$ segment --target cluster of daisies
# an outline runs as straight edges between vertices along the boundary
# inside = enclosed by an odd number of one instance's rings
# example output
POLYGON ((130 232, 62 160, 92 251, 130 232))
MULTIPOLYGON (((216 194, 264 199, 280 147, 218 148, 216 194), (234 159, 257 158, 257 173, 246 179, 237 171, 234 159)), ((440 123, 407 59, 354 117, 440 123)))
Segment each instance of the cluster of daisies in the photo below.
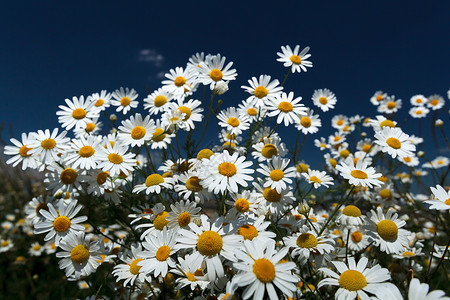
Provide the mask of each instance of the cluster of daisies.
MULTIPOLYGON (((237 80, 237 72, 224 56, 198 53, 190 58, 186 66, 169 70, 159 88, 142 100, 144 112, 136 112, 140 103, 136 90, 126 88, 67 99, 57 112, 62 129, 42 130, 22 135, 21 140, 11 139, 12 145, 6 146, 7 163, 43 172, 48 193, 32 199, 25 207, 26 220, 31 232, 42 237, 44 244, 37 250, 51 247, 57 258, 68 279, 86 283, 102 264, 109 265, 112 271, 104 276, 117 284, 89 283, 99 289, 97 293, 116 297, 202 299, 212 295, 219 299, 230 299, 236 295, 246 299, 300 299, 306 297, 348 299, 414 299, 420 294, 426 297, 430 285, 422 282, 438 275, 448 259, 448 218, 450 199, 446 178, 450 164, 448 158, 439 156, 431 160, 419 149, 424 139, 400 128, 394 118, 403 103, 380 91, 370 99, 380 114, 374 117, 335 115, 330 119, 335 134, 313 140, 324 161, 321 169, 311 169, 308 162, 297 157, 307 136, 318 132, 323 123, 317 111, 326 114, 337 104, 336 95, 328 89, 315 89, 308 107, 300 96, 283 88, 287 77, 311 67, 309 48, 285 46, 276 54, 288 71, 282 83, 268 75, 250 78, 242 88, 245 99, 236 107, 220 108, 215 97, 227 93, 229 81, 237 80), (276 129, 297 132, 297 138, 291 150, 276 129), (220 128, 217 140, 204 149, 204 137, 209 135, 213 122, 220 128), (425 184, 429 172, 438 183, 430 187, 425 184), (123 115, 121 122, 116 114, 105 113, 112 108, 123 115), (99 121, 102 114, 108 117, 105 124, 99 121)), ((412 99, 411 117, 425 117, 430 109, 444 114, 444 97, 415 95, 412 99)), ((2 240, 0 252, 11 250, 12 241, 2 240)), ((434 299, 448 299, 437 289, 428 295, 434 299)), ((437 128, 444 124, 434 118, 437 128)))

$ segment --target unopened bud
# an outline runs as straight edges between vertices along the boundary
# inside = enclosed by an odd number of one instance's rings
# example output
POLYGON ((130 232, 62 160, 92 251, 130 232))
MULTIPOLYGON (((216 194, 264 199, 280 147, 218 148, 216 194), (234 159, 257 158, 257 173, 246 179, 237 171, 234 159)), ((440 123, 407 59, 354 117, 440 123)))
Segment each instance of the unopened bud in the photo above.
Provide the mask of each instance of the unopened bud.
POLYGON ((111 114, 109 118, 111 122, 112 120, 113 122, 117 120, 117 116, 115 114, 111 114))
POLYGON ((308 214, 309 210, 310 210, 310 206, 305 202, 302 202, 298 204, 297 211, 301 214, 303 215, 308 214))
POLYGON ((110 131, 111 134, 113 134, 117 133, 117 129, 116 128, 112 128, 110 131))
POLYGON ((360 136, 362 137, 366 137, 367 135, 367 133, 365 132, 361 132, 360 136))
POLYGON ((215 93, 219 95, 221 95, 228 91, 228 82, 221 82, 217 83, 213 91, 215 93))
POLYGON ((440 127, 444 125, 444 123, 441 119, 437 119, 435 122, 435 126, 438 127, 440 127))
POLYGON ((309 201, 308 199, 308 203, 310 206, 314 206, 316 203, 316 201, 314 199, 310 199, 309 201))
POLYGON ((418 151, 417 154, 418 157, 423 157, 425 154, 425 152, 423 151, 418 151))

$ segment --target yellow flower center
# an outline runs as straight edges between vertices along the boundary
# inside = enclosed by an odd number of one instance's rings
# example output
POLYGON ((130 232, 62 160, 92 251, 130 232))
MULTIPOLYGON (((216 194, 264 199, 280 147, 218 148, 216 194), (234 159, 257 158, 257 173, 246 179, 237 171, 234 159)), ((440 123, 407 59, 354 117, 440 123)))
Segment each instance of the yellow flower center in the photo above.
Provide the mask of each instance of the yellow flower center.
POLYGON ((38 216, 41 216, 40 211, 42 209, 47 210, 48 212, 48 207, 47 203, 40 203, 36 206, 35 211, 38 216))
POLYGON ((359 179, 367 179, 368 177, 368 176, 364 171, 358 170, 352 170, 354 171, 350 171, 352 172, 350 173, 352 177, 359 179))
POLYGON ((302 60, 301 59, 298 55, 292 55, 290 58, 290 59, 292 63, 297 65, 301 64, 302 60))
POLYGON ((389 220, 383 220, 377 223, 377 231, 381 238, 388 241, 391 241, 397 238, 398 232, 398 228, 396 224, 393 221, 389 220))
POLYGON ((29 148, 25 145, 24 145, 20 147, 19 152, 20 156, 24 157, 28 157, 32 155, 31 154, 27 154, 29 153, 27 152, 33 148, 29 148))
POLYGON ((268 187, 263 190, 263 197, 267 200, 265 201, 274 202, 279 202, 281 199, 281 194, 280 194, 275 190, 277 189, 272 189, 269 187, 268 187))
POLYGON ((235 202, 235 204, 234 204, 237 211, 241 213, 247 212, 249 210, 250 204, 247 199, 243 198, 238 198, 235 202))
POLYGON ((377 101, 379 102, 383 100, 384 99, 383 95, 377 95, 376 98, 377 101))
POLYGON ((422 113, 422 111, 420 110, 418 110, 414 113, 417 115, 421 115, 422 113))
POLYGON ((271 144, 265 144, 262 149, 261 152, 262 155, 266 158, 271 158, 274 156, 278 155, 278 150, 275 145, 271 144))
POLYGON ((252 116, 256 116, 257 114, 257 110, 254 108, 249 108, 247 111, 248 115, 252 116))
POLYGON ((432 106, 436 106, 439 102, 439 100, 438 99, 434 99, 430 101, 430 103, 432 106))
POLYGON ((152 134, 153 138, 152 136, 153 141, 158 142, 163 141, 166 136, 166 134, 164 134, 164 130, 161 128, 156 128, 154 133, 152 134))
POLYGON ((232 142, 226 142, 222 144, 224 150, 225 149, 232 149, 236 147, 236 144, 232 142))
POLYGON ((79 156, 82 157, 91 157, 95 152, 94 148, 91 146, 87 145, 82 147, 81 147, 79 151, 79 156))
POLYGON ((354 243, 359 243, 362 239, 363 236, 361 232, 357 231, 356 231, 351 234, 351 238, 354 243))
POLYGON ((166 220, 167 216, 169 215, 168 212, 164 211, 156 215, 156 216, 153 222, 155 228, 158 230, 162 231, 165 226, 170 222, 166 220))
POLYGON ((127 106, 129 105, 131 101, 129 97, 125 97, 121 98, 120 102, 122 106, 127 106))
POLYGON ((183 76, 179 76, 175 78, 174 83, 177 87, 180 87, 184 86, 185 82, 186 84, 186 80, 183 76))
POLYGON ((393 101, 389 101, 387 104, 387 108, 390 109, 392 109, 396 107, 396 103, 393 101))
POLYGON ((259 281, 266 283, 272 282, 276 275, 275 268, 272 262, 265 258, 261 258, 256 260, 255 260, 253 264, 253 272, 259 281))
POLYGON ((2 240, 1 245, 1 247, 5 247, 9 245, 9 241, 6 240, 2 240))
POLYGON ((312 176, 308 179, 311 181, 319 184, 323 182, 319 179, 319 178, 315 176, 312 176))
POLYGON ((158 185, 165 182, 163 177, 161 175, 157 174, 151 174, 146 178, 145 185, 148 187, 158 185))
POLYGON ((298 247, 303 248, 313 248, 317 246, 318 245, 318 241, 316 237, 312 234, 308 233, 302 233, 302 234, 298 236, 296 243, 298 247))
POLYGON ((89 250, 83 245, 81 244, 72 248, 70 256, 72 261, 75 263, 80 264, 86 263, 88 260, 90 256, 89 250))
POLYGON ((41 245, 37 244, 35 245, 31 248, 35 251, 39 251, 41 249, 41 245))
POLYGON ((390 190, 388 189, 382 189, 379 193, 380 196, 384 199, 386 199, 391 198, 391 194, 392 195, 390 190))
POLYGON ((191 215, 187 212, 182 212, 178 217, 178 219, 177 220, 180 227, 187 227, 191 220, 191 215))
POLYGON ((123 157, 118 154, 114 153, 110 153, 108 156, 108 160, 112 163, 117 164, 121 164, 123 161, 123 157))
POLYGON ((185 185, 187 189, 194 192, 198 192, 202 190, 203 190, 203 188, 200 184, 201 178, 200 180, 197 176, 193 176, 186 180, 186 181, 185 185))
POLYGON ((104 104, 104 100, 102 99, 98 99, 95 103, 94 105, 97 107, 99 107, 103 105, 104 104))
POLYGON ((183 106, 181 106, 177 109, 180 110, 182 114, 183 112, 185 115, 185 116, 183 120, 184 121, 188 120, 190 117, 192 113, 192 112, 189 107, 183 106))
POLYGON ((58 216, 53 222, 53 228, 58 232, 65 232, 70 228, 71 222, 69 218, 65 216, 58 216))
POLYGON ((78 120, 82 119, 86 117, 87 113, 84 109, 80 108, 77 108, 73 110, 72 115, 73 118, 78 120))
POLYGON ((212 80, 217 82, 218 81, 222 80, 223 76, 223 74, 221 70, 217 69, 212 69, 209 74, 209 75, 212 80))
POLYGON ((279 103, 278 108, 281 112, 286 113, 291 112, 293 109, 293 107, 291 103, 286 101, 284 101, 279 103))
POLYGON ((259 86, 255 88, 254 93, 255 97, 259 98, 259 99, 263 98, 268 95, 269 92, 268 91, 266 87, 262 86, 259 86))
POLYGON ((138 258, 134 260, 133 260, 130 265, 130 270, 129 268, 131 274, 135 275, 139 274, 139 269, 140 271, 141 266, 136 265, 141 261, 144 259, 142 258, 138 258))
POLYGON ((228 117, 227 124, 228 124, 233 127, 238 127, 240 124, 239 120, 237 118, 231 117, 229 119, 228 117))
POLYGON ((410 251, 406 251, 401 255, 404 257, 410 257, 414 256, 414 253, 410 251))
POLYGON ((215 153, 209 149, 202 149, 197 155, 197 159, 200 160, 202 160, 204 158, 208 159, 215 153))
POLYGON ((319 98, 319 102, 323 105, 326 105, 328 103, 328 99, 327 98, 322 96, 322 97, 319 98))
POLYGON ((44 140, 41 142, 41 147, 46 150, 50 150, 53 149, 56 145, 56 141, 53 139, 49 138, 44 140))
POLYGON ((284 173, 283 171, 279 169, 274 169, 276 170, 272 170, 270 174, 270 178, 274 181, 278 181, 280 180, 284 177, 284 173))
POLYGON ((385 127, 390 127, 394 128, 395 126, 395 124, 390 120, 385 120, 381 122, 380 121, 380 125, 379 123, 381 129, 383 129, 385 127))
POLYGON ((236 166, 232 163, 226 162, 222 162, 224 163, 219 164, 218 168, 218 172, 222 175, 227 177, 231 177, 235 175, 237 172, 236 166))
POLYGON ((309 168, 309 166, 307 164, 303 163, 299 163, 296 167, 297 172, 301 173, 305 173, 308 172, 309 168))
POLYGON ((337 165, 337 161, 335 159, 331 158, 328 160, 328 161, 333 168, 335 168, 337 165))
POLYGON ((86 126, 85 130, 89 133, 94 131, 94 130, 96 126, 95 127, 95 123, 87 123, 86 126))
POLYGON ((445 204, 450 206, 450 197, 448 200, 447 198, 444 202, 445 204))
POLYGON ((401 143, 397 138, 391 137, 386 140, 387 145, 395 149, 397 149, 401 148, 401 143))
POLYGON ((155 256, 158 261, 166 261, 170 255, 170 251, 171 251, 170 247, 166 245, 162 245, 157 251, 155 256))
POLYGON ((342 212, 344 215, 354 217, 360 217, 362 214, 359 208, 353 205, 349 205, 345 207, 342 212))
POLYGON ((166 97, 162 95, 159 95, 155 97, 154 102, 155 107, 160 107, 167 103, 167 99, 166 97))
POLYGON ((344 121, 340 119, 339 120, 338 119, 336 123, 339 127, 340 126, 344 124, 344 121))
POLYGON ((66 168, 61 172, 60 177, 61 182, 65 184, 66 185, 73 184, 76 180, 78 176, 77 172, 74 169, 70 168, 66 168))
POLYGON ((340 275, 339 282, 340 287, 341 287, 350 291, 356 291, 361 290, 365 287, 367 286, 367 281, 365 277, 361 272, 354 270, 347 270, 340 275))
POLYGON ((339 154, 341 157, 345 158, 349 156, 350 155, 350 151, 346 149, 342 150, 341 150, 339 154))
POLYGON ((197 248, 199 252, 203 255, 208 256, 212 256, 217 254, 222 250, 223 242, 222 238, 217 232, 213 231, 204 231, 199 237, 197 243, 197 248))
POLYGON ((101 172, 99 172, 96 177, 96 181, 98 185, 101 185, 105 183, 109 175, 109 172, 103 171, 101 172))
POLYGON ((366 144, 362 147, 362 151, 367 152, 365 153, 369 152, 370 148, 371 150, 371 145, 370 144, 366 144))
POLYGON ((301 117, 300 122, 303 127, 308 128, 311 126, 311 119, 309 117, 303 116, 305 117, 301 117))
POLYGON ((131 137, 136 140, 142 139, 145 135, 146 133, 146 129, 142 126, 135 126, 131 131, 131 137))
POLYGON ((244 239, 245 239, 251 240, 259 235, 258 234, 257 228, 249 224, 245 224, 238 228, 238 234, 244 237, 244 239))

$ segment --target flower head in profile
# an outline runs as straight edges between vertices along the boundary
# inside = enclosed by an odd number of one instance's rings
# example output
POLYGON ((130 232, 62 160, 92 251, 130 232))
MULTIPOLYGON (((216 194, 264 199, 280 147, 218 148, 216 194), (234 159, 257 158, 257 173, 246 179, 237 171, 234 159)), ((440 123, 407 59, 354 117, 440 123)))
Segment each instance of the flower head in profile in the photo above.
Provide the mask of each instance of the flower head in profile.
POLYGON ((441 210, 450 210, 450 191, 446 191, 442 186, 438 185, 435 188, 433 187, 430 188, 435 198, 436 199, 424 201, 426 202, 425 203, 431 204, 430 209, 441 210))

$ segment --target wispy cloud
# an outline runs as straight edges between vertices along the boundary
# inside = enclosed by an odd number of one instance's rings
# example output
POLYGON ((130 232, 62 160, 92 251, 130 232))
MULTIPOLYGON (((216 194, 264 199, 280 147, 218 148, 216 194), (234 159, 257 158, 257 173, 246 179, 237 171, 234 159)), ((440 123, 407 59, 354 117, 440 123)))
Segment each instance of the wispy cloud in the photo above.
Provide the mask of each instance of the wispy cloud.
POLYGON ((164 60, 164 56, 161 54, 157 53, 155 49, 143 49, 141 50, 140 50, 138 59, 139 61, 152 63, 157 67, 161 66, 161 65, 164 60))

